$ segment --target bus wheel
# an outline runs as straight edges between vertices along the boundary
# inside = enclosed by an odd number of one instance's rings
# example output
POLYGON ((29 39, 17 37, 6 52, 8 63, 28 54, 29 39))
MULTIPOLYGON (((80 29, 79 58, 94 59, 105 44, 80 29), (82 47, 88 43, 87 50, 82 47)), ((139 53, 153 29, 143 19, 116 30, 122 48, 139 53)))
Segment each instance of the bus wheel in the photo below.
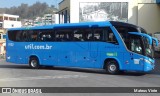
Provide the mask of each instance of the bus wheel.
POLYGON ((38 59, 34 57, 31 57, 29 62, 29 66, 34 69, 38 69, 40 67, 38 59))
POLYGON ((119 68, 118 63, 114 60, 110 60, 106 62, 106 64, 105 68, 107 72, 107 73, 112 74, 118 74, 119 72, 119 68))

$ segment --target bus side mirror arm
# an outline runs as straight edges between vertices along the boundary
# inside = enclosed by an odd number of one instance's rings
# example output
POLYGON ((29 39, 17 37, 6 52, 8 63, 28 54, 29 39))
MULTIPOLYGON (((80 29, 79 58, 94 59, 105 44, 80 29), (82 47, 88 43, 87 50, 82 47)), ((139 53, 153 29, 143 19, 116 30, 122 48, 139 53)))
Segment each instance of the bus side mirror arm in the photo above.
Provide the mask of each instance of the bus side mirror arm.
POLYGON ((136 32, 129 32, 129 34, 132 34, 142 36, 146 37, 149 41, 149 44, 152 45, 153 41, 152 43, 153 39, 153 38, 147 34, 136 32))
POLYGON ((153 37, 152 38, 154 42, 155 40, 156 46, 158 46, 158 39, 153 37))

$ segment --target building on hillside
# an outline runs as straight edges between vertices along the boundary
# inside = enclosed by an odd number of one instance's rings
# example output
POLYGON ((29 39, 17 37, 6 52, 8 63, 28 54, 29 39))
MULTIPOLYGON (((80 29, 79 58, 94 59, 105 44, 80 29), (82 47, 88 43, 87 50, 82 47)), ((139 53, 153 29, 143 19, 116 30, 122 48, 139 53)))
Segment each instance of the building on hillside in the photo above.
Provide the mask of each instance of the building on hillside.
POLYGON ((76 23, 80 22, 97 21, 102 21, 109 20, 126 22, 134 24, 142 27, 147 30, 147 32, 153 35, 156 32, 160 32, 160 18, 159 20, 160 14, 160 0, 64 0, 59 3, 59 13, 58 11, 59 17, 59 23, 76 23))
POLYGON ((22 25, 25 26, 38 26, 45 25, 58 24, 58 19, 59 21, 58 16, 58 14, 44 14, 44 16, 42 17, 37 17, 33 20, 29 19, 26 19, 22 20, 22 25))
POLYGON ((44 21, 43 21, 45 25, 56 24, 57 24, 58 18, 57 20, 58 14, 45 14, 44 17, 44 21))
POLYGON ((6 38, 6 30, 9 28, 21 27, 21 21, 19 21, 19 16, 17 15, 4 14, 0 14, 0 55, 5 55, 5 51, 6 43, 5 44, 6 40, 5 41, 6 38))
POLYGON ((22 22, 22 26, 34 26, 34 20, 28 19, 23 19, 22 22))
POLYGON ((3 29, 12 28, 19 27, 23 26, 21 25, 21 21, 17 21, 19 20, 19 16, 17 15, 4 14, 0 14, 0 28, 5 28, 3 29))

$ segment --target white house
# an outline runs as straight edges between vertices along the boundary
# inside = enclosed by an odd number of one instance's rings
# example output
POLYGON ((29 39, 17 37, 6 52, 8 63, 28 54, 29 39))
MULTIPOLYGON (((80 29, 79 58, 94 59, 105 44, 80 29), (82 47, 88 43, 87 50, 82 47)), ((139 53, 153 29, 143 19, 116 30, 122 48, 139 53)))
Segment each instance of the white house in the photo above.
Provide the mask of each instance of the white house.
POLYGON ((20 16, 8 14, 0 14, 0 55, 4 54, 3 55, 5 54, 5 49, 6 45, 5 40, 6 34, 5 36, 6 32, 6 29, 10 28, 21 27, 22 26, 21 21, 18 21, 19 17, 20 16))
POLYGON ((1 28, 6 28, 4 29, 10 28, 21 27, 22 26, 21 21, 18 21, 19 17, 18 15, 2 14, 0 14, 0 23, 1 27, 0 25, 1 28))

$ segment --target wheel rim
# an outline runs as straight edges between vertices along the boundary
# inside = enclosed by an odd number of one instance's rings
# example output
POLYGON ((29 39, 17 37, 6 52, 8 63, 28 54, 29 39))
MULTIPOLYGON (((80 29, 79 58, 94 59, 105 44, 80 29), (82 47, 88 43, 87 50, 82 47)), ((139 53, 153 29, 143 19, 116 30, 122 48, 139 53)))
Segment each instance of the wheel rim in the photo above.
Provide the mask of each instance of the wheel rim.
POLYGON ((36 60, 32 60, 31 62, 31 66, 34 67, 38 66, 37 65, 37 61, 36 60))
POLYGON ((116 72, 116 68, 117 69, 115 65, 114 66, 113 64, 109 66, 110 71, 114 72, 115 70, 116 72))

